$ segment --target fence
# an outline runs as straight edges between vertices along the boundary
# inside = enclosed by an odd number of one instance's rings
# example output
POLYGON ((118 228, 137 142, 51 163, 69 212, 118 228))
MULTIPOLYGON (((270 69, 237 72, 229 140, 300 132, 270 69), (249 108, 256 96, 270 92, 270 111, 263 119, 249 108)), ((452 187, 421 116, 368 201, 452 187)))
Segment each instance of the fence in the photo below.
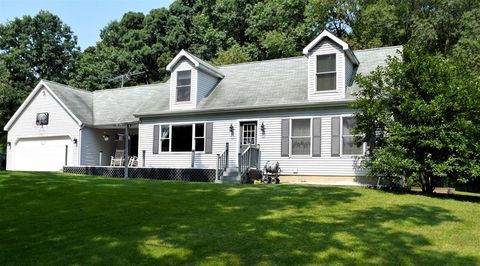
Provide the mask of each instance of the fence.
MULTIPOLYGON (((159 168, 132 167, 128 169, 129 178, 142 178, 146 179, 169 180, 181 181, 198 182, 215 182, 215 177, 216 169, 189 169, 191 168, 183 169, 159 168)), ((63 166, 63 172, 66 173, 79 174, 97 176, 105 176, 123 178, 124 176, 124 167, 96 166, 63 166)))

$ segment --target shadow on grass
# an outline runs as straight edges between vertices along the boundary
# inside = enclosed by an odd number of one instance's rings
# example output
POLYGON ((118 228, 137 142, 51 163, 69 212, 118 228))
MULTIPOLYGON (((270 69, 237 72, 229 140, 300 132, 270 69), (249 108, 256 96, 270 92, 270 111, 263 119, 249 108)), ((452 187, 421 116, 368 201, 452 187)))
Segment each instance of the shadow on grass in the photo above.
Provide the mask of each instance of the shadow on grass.
MULTIPOLYGON (((458 192, 455 192, 458 194, 447 194, 441 193, 425 194, 421 192, 406 190, 392 190, 388 188, 379 189, 379 190, 387 193, 396 194, 403 194, 420 195, 433 198, 444 199, 450 199, 459 201, 470 202, 480 202, 480 194, 476 195, 473 194, 475 193, 470 193, 470 195, 463 194, 463 195, 458 192)), ((375 189, 377 188, 373 188, 371 189, 375 189)))
POLYGON ((0 264, 27 264, 33 263, 52 264, 158 264, 167 265, 190 264, 358 264, 367 265, 390 264, 474 264, 479 262, 473 257, 461 256, 453 252, 440 252, 427 248, 432 245, 424 235, 404 231, 395 225, 423 228, 457 220, 447 209, 420 204, 382 207, 353 208, 357 202, 362 202, 362 194, 352 188, 300 186, 237 186, 149 181, 127 181, 99 178, 30 173, 9 173, 0 175, 0 227, 0 264))

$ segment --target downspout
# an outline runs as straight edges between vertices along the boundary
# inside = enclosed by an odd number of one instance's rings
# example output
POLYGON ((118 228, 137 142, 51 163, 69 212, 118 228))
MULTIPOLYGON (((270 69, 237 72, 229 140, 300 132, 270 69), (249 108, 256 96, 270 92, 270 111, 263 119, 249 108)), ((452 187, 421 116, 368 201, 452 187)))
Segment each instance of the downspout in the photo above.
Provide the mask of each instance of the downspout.
POLYGON ((127 179, 128 179, 128 174, 129 156, 129 129, 130 125, 128 124, 127 123, 125 127, 124 140, 124 147, 125 145, 124 151, 125 149, 124 156, 124 178, 127 179))
POLYGON ((80 124, 79 131, 77 146, 77 166, 81 166, 81 164, 82 156, 81 158, 82 152, 82 130, 84 127, 84 123, 80 124))

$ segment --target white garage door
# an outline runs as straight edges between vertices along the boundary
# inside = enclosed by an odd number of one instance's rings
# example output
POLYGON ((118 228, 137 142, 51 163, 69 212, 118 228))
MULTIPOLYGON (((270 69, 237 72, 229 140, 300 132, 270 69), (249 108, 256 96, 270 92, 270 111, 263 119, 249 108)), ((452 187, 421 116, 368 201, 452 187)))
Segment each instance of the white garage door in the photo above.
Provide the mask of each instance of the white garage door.
MULTIPOLYGON (((15 148, 15 153, 14 170, 27 171, 59 171, 65 163, 66 155, 67 150, 69 157, 71 153, 71 145, 72 141, 67 137, 57 137, 55 138, 36 138, 19 140, 15 148), (66 147, 66 146, 68 146, 68 151, 66 147)), ((68 157, 68 161, 72 160, 68 157)))

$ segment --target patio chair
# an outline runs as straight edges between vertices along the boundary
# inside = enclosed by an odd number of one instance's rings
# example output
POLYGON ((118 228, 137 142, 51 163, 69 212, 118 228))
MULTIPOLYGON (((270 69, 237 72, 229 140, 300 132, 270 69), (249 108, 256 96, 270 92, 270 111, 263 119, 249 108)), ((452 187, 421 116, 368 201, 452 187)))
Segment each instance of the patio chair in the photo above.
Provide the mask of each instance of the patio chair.
POLYGON ((130 156, 132 157, 129 157, 129 161, 128 166, 131 167, 137 167, 138 165, 138 157, 134 156, 130 156))
POLYGON ((124 162, 124 150, 116 150, 115 155, 113 156, 111 156, 111 165, 109 166, 123 166, 124 162))

